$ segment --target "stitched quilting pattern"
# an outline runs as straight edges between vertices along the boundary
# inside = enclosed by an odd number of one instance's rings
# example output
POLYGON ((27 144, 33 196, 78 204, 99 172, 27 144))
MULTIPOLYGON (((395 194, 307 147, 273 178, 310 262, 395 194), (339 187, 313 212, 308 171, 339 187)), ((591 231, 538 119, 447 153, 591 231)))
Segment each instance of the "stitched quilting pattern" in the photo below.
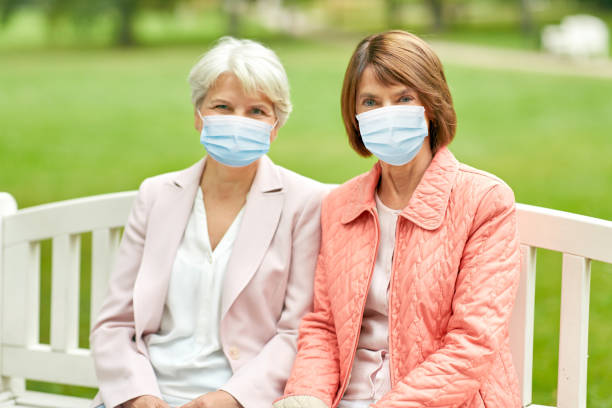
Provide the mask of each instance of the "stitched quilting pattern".
MULTIPOLYGON (((510 353, 507 327, 518 283, 520 264, 513 195, 511 190, 496 177, 461 164, 444 147, 434 158, 407 206, 398 219, 398 239, 395 247, 389 306, 392 391, 377 403, 375 407, 520 407, 518 385, 510 353)), ((371 273, 375 261, 378 229, 373 196, 381 170, 376 166, 373 170, 342 185, 325 198, 322 213, 322 246, 315 287, 315 310, 303 320, 300 336, 298 357, 285 394, 315 395, 331 406, 337 404, 348 379, 357 341, 371 273)))

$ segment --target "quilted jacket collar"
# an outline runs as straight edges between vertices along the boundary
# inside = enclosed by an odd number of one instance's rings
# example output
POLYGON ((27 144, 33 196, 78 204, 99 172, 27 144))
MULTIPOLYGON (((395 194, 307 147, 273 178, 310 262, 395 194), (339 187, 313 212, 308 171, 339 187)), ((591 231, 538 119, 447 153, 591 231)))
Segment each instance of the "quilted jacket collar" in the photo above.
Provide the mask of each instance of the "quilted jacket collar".
MULTIPOLYGON (((451 191, 456 179, 459 165, 457 160, 447 148, 443 147, 437 152, 409 201, 408 205, 403 209, 400 215, 411 221, 422 228, 429 230, 435 230, 441 225, 447 208, 451 191)), ((353 184, 348 204, 341 221, 345 224, 354 220, 365 211, 374 210, 376 206, 374 196, 380 177, 381 171, 380 164, 376 163, 374 167, 367 173, 357 178, 353 184)))

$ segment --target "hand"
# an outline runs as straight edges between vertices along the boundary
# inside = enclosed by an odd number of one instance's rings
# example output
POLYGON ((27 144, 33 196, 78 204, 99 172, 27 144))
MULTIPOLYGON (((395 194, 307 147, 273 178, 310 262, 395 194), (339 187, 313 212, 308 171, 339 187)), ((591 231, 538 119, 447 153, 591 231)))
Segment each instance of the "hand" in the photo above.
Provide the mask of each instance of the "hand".
POLYGON ((144 395, 132 399, 125 402, 122 405, 123 408, 171 408, 168 404, 162 400, 154 396, 148 395, 144 395))
POLYGON ((219 390, 205 394, 186 404, 181 406, 180 408, 243 408, 240 404, 232 395, 227 392, 220 390, 219 390))

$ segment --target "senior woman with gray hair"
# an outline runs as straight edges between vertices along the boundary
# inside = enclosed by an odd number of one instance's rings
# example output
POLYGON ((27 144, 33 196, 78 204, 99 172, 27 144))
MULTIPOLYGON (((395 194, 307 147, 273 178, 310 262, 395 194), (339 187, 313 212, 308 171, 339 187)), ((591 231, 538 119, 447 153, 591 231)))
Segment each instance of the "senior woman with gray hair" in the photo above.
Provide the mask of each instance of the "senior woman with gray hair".
POLYGON ((253 41, 222 38, 193 68, 189 76, 196 128, 208 155, 188 169, 146 179, 140 187, 127 223, 106 298, 91 334, 91 344, 100 391, 92 406, 139 408, 144 407, 226 407, 267 408, 281 395, 295 356, 299 320, 311 307, 313 276, 319 245, 319 220, 320 202, 327 189, 321 184, 276 165, 265 155, 291 110, 288 81, 283 67, 274 52, 253 41))

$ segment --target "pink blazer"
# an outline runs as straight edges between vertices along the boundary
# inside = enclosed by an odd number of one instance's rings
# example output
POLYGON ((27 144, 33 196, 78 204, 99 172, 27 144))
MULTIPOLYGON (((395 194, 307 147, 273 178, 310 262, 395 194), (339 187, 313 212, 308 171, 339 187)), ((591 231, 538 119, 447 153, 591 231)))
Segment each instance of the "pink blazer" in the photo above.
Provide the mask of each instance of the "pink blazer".
MULTIPOLYGON (((320 241, 320 203, 329 187, 277 166, 265 155, 260 161, 257 173, 247 197, 244 216, 226 272, 222 296, 222 315, 220 327, 223 348, 233 370, 233 376, 222 389, 230 393, 246 408, 267 408, 281 395, 295 357, 298 325, 302 316, 311 309, 314 270, 320 241)), ((108 408, 117 406, 134 397, 146 394, 160 396, 155 374, 148 357, 145 337, 159 329, 174 259, 190 214, 205 163, 204 159, 187 169, 150 178, 142 183, 127 222, 116 264, 110 279, 109 290, 91 334, 90 340, 100 392, 94 401, 94 407, 103 402, 108 408)))

